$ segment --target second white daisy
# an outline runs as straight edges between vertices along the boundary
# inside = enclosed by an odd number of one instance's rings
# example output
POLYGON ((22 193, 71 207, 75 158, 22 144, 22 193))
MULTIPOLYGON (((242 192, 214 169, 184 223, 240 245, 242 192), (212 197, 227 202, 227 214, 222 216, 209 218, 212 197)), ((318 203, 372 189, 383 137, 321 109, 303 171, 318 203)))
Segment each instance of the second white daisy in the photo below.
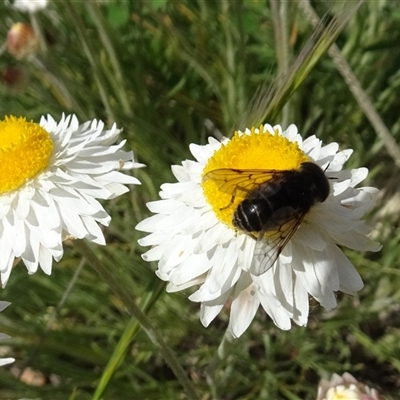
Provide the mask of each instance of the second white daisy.
POLYGON ((39 264, 45 273, 50 274, 53 258, 58 261, 63 255, 62 241, 67 237, 86 238, 98 244, 105 244, 104 236, 98 224, 108 225, 111 219, 97 199, 112 199, 128 191, 126 184, 140 184, 137 178, 119 172, 143 166, 133 161, 133 153, 120 150, 126 141, 113 145, 117 139, 120 131, 115 125, 109 130, 104 130, 104 125, 101 121, 93 120, 80 125, 75 116, 63 117, 58 124, 51 116, 41 118, 40 124, 27 121, 23 118, 9 117, 0 122, 0 271, 2 286, 7 283, 15 258, 21 258, 30 273, 35 273, 39 264))
MULTIPOLYGON (((206 146, 191 145, 190 149, 197 161, 184 161, 181 165, 172 168, 178 183, 162 185, 160 195, 162 200, 149 203, 148 207, 155 215, 141 222, 136 228, 151 234, 139 241, 141 245, 153 247, 142 257, 147 261, 158 261, 157 276, 169 282, 168 290, 172 292, 198 286, 198 290, 190 296, 191 301, 201 302, 201 321, 207 327, 226 304, 230 303, 230 331, 234 337, 240 336, 248 327, 260 304, 281 329, 290 329, 292 320, 299 325, 305 325, 308 319, 310 294, 329 310, 336 306, 335 292, 339 290, 353 295, 364 286, 358 273, 337 245, 341 245, 361 251, 377 251, 381 247, 368 239, 369 228, 360 219, 373 203, 377 190, 373 188, 355 188, 367 175, 367 169, 341 170, 352 150, 339 151, 336 142, 324 147, 314 135, 303 141, 293 124, 283 133, 280 126, 266 126, 235 133, 234 137, 221 143, 211 138, 206 146), (260 217, 264 210, 254 203, 254 191, 266 185, 267 194, 263 195, 269 202, 284 185, 276 176, 286 177, 286 171, 297 175, 306 165, 314 176, 304 189, 300 187, 291 188, 291 201, 284 207, 276 206, 269 210, 271 215, 260 217), (313 201, 299 210, 291 203, 298 192, 298 202, 305 198, 313 201), (251 198, 252 202, 242 216, 237 214, 238 207, 251 198), (250 213, 263 221, 259 227, 250 222, 250 213), (295 211, 297 216, 290 218, 295 211), (273 178, 274 184, 268 185, 273 178)), ((298 180, 290 178, 293 186, 298 180)))

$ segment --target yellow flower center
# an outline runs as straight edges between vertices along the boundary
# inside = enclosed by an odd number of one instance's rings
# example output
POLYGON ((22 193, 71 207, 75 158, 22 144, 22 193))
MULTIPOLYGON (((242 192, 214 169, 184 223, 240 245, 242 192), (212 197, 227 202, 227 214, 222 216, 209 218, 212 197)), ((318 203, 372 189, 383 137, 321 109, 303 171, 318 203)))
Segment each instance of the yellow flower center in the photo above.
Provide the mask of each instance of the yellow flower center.
MULTIPOLYGON (((215 152, 208 161, 203 170, 203 177, 209 172, 217 169, 226 168, 238 170, 252 169, 265 170, 294 170, 298 169, 302 163, 310 160, 308 156, 301 150, 296 142, 293 142, 283 136, 277 130, 272 134, 260 126, 260 129, 252 128, 250 134, 242 134, 236 131, 232 139, 215 152)), ((205 179, 202 183, 204 195, 219 219, 228 226, 233 227, 232 221, 234 212, 241 201, 243 201, 244 191, 239 191, 236 193, 225 193, 218 187, 218 183, 211 179, 205 179)))
POLYGON ((324 400, 361 400, 361 396, 362 394, 353 383, 348 387, 343 386, 345 385, 339 385, 334 388, 330 388, 328 391, 324 400))
POLYGON ((0 122, 0 194, 2 194, 15 190, 44 170, 48 167, 50 158, 53 148, 53 143, 48 132, 39 125, 33 122, 27 122, 25 118, 11 116, 0 122))

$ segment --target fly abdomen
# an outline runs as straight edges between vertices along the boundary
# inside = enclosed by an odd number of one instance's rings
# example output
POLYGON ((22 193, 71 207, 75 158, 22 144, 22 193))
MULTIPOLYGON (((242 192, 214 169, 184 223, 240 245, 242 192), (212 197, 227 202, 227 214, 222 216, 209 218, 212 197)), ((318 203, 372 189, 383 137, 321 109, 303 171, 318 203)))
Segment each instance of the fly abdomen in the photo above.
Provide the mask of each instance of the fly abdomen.
POLYGON ((273 212, 273 210, 268 200, 262 198, 260 199, 245 199, 237 208, 234 214, 233 221, 233 225, 238 228, 244 231, 249 232, 259 232, 264 229, 265 222, 269 219, 273 212))

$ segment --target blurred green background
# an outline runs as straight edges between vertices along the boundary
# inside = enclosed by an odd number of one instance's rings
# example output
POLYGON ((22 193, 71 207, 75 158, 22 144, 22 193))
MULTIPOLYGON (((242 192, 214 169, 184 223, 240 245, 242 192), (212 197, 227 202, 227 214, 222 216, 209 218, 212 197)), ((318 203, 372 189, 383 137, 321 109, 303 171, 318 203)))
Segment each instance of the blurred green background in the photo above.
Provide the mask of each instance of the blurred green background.
MULTIPOLYGON (((381 191, 376 207, 368 217, 384 250, 374 255, 345 251, 366 283, 357 298, 338 293, 338 308, 328 313, 312 300, 308 327, 295 326, 288 332, 279 331, 261 309, 245 335, 230 344, 222 360, 217 355, 228 321, 229 310, 223 311, 207 329, 199 321, 199 304, 189 302, 187 293, 167 294, 153 272, 156 266, 144 263, 140 256, 145 250, 136 243, 143 234, 135 231, 136 224, 150 214, 144 204, 157 199, 160 183, 174 181, 170 166, 190 157, 189 143, 205 144, 208 136, 230 136, 235 129, 242 128, 269 102, 251 102, 260 85, 265 101, 268 86, 276 83, 314 33, 302 1, 167 1, 52 1, 47 8, 30 16, 0 2, 0 35, 5 44, 8 30, 16 22, 32 23, 40 36, 37 48, 30 49, 30 56, 16 58, 3 47, 0 62, 0 114, 23 116, 38 121, 43 114, 51 114, 57 121, 63 113, 75 113, 81 122, 94 118, 123 127, 122 138, 147 168, 131 172, 141 180, 142 187, 132 187, 130 193, 104 204, 113 221, 105 231, 107 247, 90 246, 142 308, 176 354, 201 399, 315 399, 319 380, 346 371, 385 394, 385 399, 400 399, 400 295, 398 163, 388 151, 397 149, 378 135, 330 56, 326 52, 315 65, 305 58, 299 66, 313 66, 308 76, 304 76, 291 97, 283 91, 285 107, 263 122, 297 125, 304 138, 314 133, 326 143, 337 141, 341 149, 355 149, 347 168, 367 166, 371 172, 365 185, 377 186, 381 191)), ((16 362, 0 370, 0 399, 92 399, 104 371, 112 375, 98 396, 105 399, 183 399, 187 397, 168 365, 143 331, 139 329, 122 354, 121 363, 113 374, 107 365, 126 328, 135 330, 122 302, 87 264, 75 247, 66 242, 64 259, 54 264, 51 277, 40 271, 29 277, 23 263, 16 266, 0 298, 13 304, 0 314, 0 330, 13 338, 0 343, 0 355, 16 357, 16 362)), ((400 139, 400 1, 365 1, 344 27, 336 41, 372 103, 397 143, 400 139)), ((343 1, 315 2, 311 5, 327 23, 349 4, 343 1)))

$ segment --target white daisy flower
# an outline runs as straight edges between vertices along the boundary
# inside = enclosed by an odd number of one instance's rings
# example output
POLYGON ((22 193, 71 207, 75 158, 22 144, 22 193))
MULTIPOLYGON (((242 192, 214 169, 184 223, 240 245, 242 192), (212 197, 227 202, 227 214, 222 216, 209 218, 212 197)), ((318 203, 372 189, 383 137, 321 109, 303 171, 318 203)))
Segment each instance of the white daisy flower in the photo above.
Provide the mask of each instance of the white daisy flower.
POLYGON ((317 400, 380 400, 381 398, 377 390, 369 387, 359 382, 349 373, 346 372, 341 376, 334 373, 330 381, 322 380, 319 385, 318 390, 317 400))
MULTIPOLYGON (((11 363, 15 361, 15 360, 16 359, 8 357, 10 358, 0 358, 0 366, 3 366, 11 363)), ((0 301, 0 312, 2 311, 10 305, 12 303, 10 303, 6 301, 0 301)), ((10 338, 10 336, 3 333, 0 333, 0 340, 4 340, 10 338)))
POLYGON ((172 170, 178 182, 162 185, 160 195, 163 200, 148 203, 149 210, 156 214, 138 224, 137 229, 151 234, 139 241, 140 245, 153 247, 142 256, 147 261, 158 261, 157 275, 169 284, 166 290, 173 292, 194 286, 199 288, 189 297, 193 301, 201 303, 201 322, 207 327, 226 304, 230 304, 230 333, 238 338, 249 326, 260 304, 279 328, 290 329, 292 320, 300 326, 306 325, 309 312, 309 294, 328 310, 336 306, 335 291, 354 294, 363 287, 362 280, 354 267, 340 249, 339 245, 362 251, 377 251, 381 247, 366 236, 371 230, 360 219, 374 202, 378 190, 369 187, 355 188, 367 175, 367 169, 342 170, 343 164, 351 156, 352 150, 338 151, 338 144, 334 143, 324 146, 314 135, 303 141, 294 124, 283 132, 280 126, 266 126, 235 133, 233 138, 222 143, 212 138, 206 146, 191 145, 190 150, 197 161, 186 160, 179 166, 173 166, 172 170), (252 199, 243 216, 244 199, 252 199), (264 196, 261 206, 251 198, 264 196))
POLYGON ((15 0, 12 2, 12 6, 16 9, 23 12, 28 12, 33 13, 41 10, 46 8, 48 4, 48 0, 15 0))
POLYGON ((133 161, 133 153, 120 150, 126 141, 112 145, 117 139, 120 131, 115 125, 109 130, 104 130, 103 122, 95 120, 80 125, 75 116, 63 116, 59 124, 50 116, 41 118, 40 124, 21 118, 11 116, 0 122, 0 276, 3 287, 8 280, 15 258, 22 258, 30 274, 35 273, 39 265, 45 273, 51 274, 52 258, 59 262, 63 254, 62 241, 67 237, 84 238, 99 244, 105 244, 105 239, 98 223, 107 226, 111 219, 97 199, 112 199, 128 191, 124 184, 140 184, 137 179, 119 172, 143 166, 133 161))

